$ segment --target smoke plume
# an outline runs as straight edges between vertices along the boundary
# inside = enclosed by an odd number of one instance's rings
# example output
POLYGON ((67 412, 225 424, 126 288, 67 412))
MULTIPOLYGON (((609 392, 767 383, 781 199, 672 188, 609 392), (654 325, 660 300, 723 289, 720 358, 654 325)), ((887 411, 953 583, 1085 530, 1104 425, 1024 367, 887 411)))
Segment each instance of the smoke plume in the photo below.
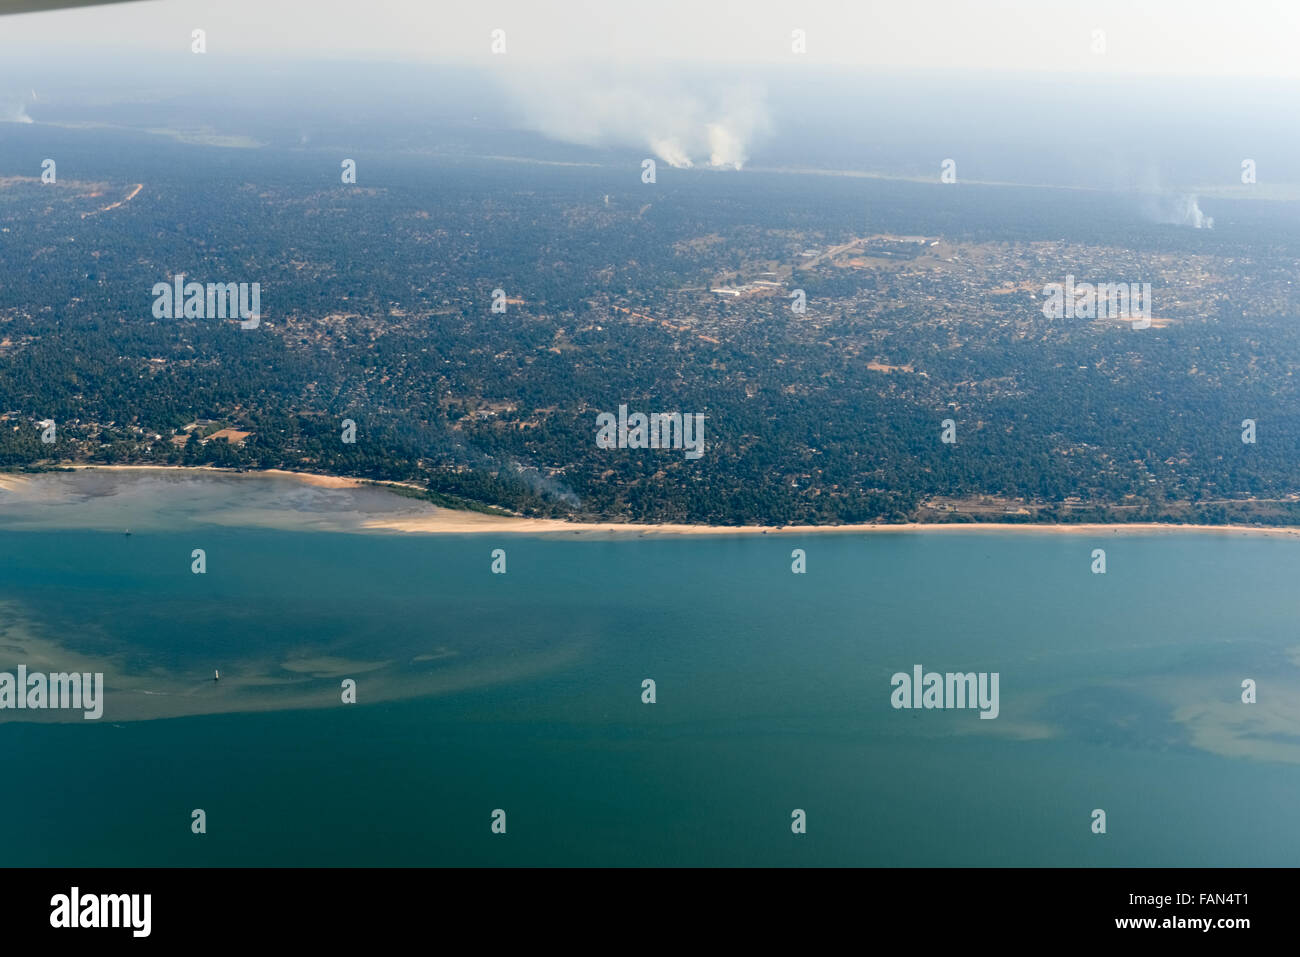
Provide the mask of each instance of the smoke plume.
POLYGON ((30 124, 35 121, 27 114, 25 104, 22 99, 0 98, 0 122, 30 124))
POLYGON ((1182 194, 1166 194, 1147 197, 1144 204, 1144 211, 1148 218, 1155 222, 1201 229, 1213 229, 1214 219, 1206 215, 1199 207, 1198 197, 1194 194, 1182 194))
POLYGON ((502 81, 519 115, 519 125, 557 140, 588 146, 645 149, 672 167, 706 166, 725 169, 740 169, 748 160, 753 146, 771 126, 763 92, 752 84, 692 81, 689 85, 679 76, 646 76, 640 81, 623 76, 601 76, 588 70, 579 74, 559 71, 510 72, 502 81))

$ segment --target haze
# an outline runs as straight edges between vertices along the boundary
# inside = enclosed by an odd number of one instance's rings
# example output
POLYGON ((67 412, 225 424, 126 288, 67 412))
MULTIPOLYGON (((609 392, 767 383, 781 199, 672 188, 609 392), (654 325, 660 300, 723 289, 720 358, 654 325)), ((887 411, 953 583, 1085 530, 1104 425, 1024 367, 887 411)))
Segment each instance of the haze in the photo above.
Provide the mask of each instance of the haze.
POLYGON ((150 0, 136 4, 14 16, 0 27, 0 59, 41 51, 187 51, 193 28, 206 29, 212 56, 354 57, 436 62, 487 59, 491 30, 505 29, 511 61, 611 60, 618 62, 678 60, 712 63, 779 63, 792 61, 791 30, 807 31, 806 61, 835 66, 882 69, 1085 72, 1212 76, 1300 76, 1300 61, 1293 54, 1300 31, 1300 7, 1285 0, 1244 0, 1230 10, 1211 0, 1099 0, 1088 5, 1043 3, 1039 0, 880 2, 789 2, 754 0, 704 3, 674 0, 648 5, 613 5, 595 0, 501 0, 462 6, 413 0, 379 0, 362 5, 346 0, 150 0), (1093 30, 1105 31, 1106 53, 1094 51, 1093 30))

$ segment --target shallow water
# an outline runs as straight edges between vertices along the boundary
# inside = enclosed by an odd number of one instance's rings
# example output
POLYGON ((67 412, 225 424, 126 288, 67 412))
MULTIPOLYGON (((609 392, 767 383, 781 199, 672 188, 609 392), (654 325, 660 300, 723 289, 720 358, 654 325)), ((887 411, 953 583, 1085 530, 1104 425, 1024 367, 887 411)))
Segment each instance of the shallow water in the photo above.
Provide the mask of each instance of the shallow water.
POLYGON ((1300 594, 1291 586, 1300 540, 1184 534, 1114 538, 989 533, 587 539, 369 534, 306 529, 345 528, 360 516, 413 505, 380 492, 307 489, 283 478, 160 476, 0 498, 0 672, 23 665, 105 672, 105 716, 90 722, 73 713, 0 711, 0 741, 12 773, 0 810, 14 824, 3 863, 64 865, 359 864, 1295 865, 1300 837, 1290 806, 1300 784, 1300 594), (974 709, 893 709, 891 675, 928 670, 999 673, 999 717, 982 721, 974 709), (273 516, 278 527, 241 527, 230 515, 273 516), (1092 548, 1107 548, 1108 574, 1090 573, 1092 548), (807 550, 807 575, 791 574, 791 549, 807 550), (207 811, 208 834, 191 834, 191 809, 207 811), (507 550, 507 574, 491 574, 493 548, 507 550), (1240 702, 1244 678, 1258 682, 1258 704, 1240 702), (1093 808, 1107 811, 1107 834, 1090 832, 1093 808), (807 834, 791 834, 792 810, 807 811, 807 834), (508 814, 504 837, 489 830, 495 808, 508 814), (193 548, 206 551, 207 573, 191 573, 193 548), (343 679, 356 680, 357 704, 341 702, 343 679), (656 681, 657 703, 642 703, 644 678, 656 681))

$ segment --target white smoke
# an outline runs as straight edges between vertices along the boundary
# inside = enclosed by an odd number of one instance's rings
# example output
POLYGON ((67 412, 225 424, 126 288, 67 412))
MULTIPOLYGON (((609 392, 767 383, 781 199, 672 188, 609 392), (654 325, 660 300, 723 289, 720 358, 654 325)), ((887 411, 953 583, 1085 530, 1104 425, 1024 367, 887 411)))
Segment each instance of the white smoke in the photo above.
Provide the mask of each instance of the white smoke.
POLYGON ((740 169, 748 158, 748 151, 742 135, 733 125, 712 123, 707 128, 711 166, 740 169))
POLYGON ((0 99, 0 122, 30 124, 35 121, 27 114, 25 103, 20 99, 0 99))
POLYGON ((579 73, 524 71, 505 74, 502 81, 518 112, 521 126, 554 139, 589 146, 646 149, 672 167, 685 168, 701 165, 726 169, 740 169, 748 160, 752 146, 769 128, 768 112, 761 89, 745 83, 692 82, 670 75, 629 79, 627 74, 600 76, 589 69, 579 73))
POLYGON ((1214 229, 1214 219, 1206 215, 1199 205, 1199 199, 1196 193, 1183 191, 1177 183, 1171 183, 1156 163, 1150 161, 1140 168, 1116 171, 1116 188, 1123 190, 1135 190, 1140 213, 1147 221, 1196 229, 1214 229))
POLYGON ((678 168, 691 168, 694 164, 681 145, 676 139, 653 138, 646 144, 658 157, 672 166, 678 168))
POLYGON ((1208 229, 1213 229, 1213 219, 1205 215, 1200 208, 1197 195, 1185 194, 1175 198, 1173 209, 1174 216, 1170 221, 1177 225, 1184 225, 1199 229, 1203 228, 1208 229))
POLYGON ((1201 229, 1213 229, 1214 218, 1207 215, 1200 209, 1198 198, 1195 194, 1182 193, 1151 196, 1147 197, 1144 203, 1144 213, 1155 222, 1201 229))

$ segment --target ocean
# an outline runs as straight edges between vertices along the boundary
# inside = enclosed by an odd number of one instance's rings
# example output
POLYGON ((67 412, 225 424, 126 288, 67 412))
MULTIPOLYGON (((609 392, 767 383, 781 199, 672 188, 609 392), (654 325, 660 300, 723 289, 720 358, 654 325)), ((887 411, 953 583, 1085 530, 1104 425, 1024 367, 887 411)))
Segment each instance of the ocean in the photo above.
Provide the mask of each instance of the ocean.
POLYGON ((0 492, 0 669, 103 671, 104 715, 0 710, 0 744, 9 773, 0 812, 9 825, 0 860, 5 866, 774 865, 850 866, 1295 865, 1300 852, 1293 796, 1300 792, 1300 592, 1292 583, 1300 537, 1258 535, 971 532, 710 536, 421 535, 360 530, 358 516, 421 507, 379 491, 307 489, 287 479, 123 476, 40 477, 33 488, 0 492), (892 676, 923 671, 998 674, 998 717, 985 720, 977 708, 894 708, 892 676), (806 573, 792 573, 793 549, 806 552, 806 573), (1106 574, 1093 574, 1095 548, 1106 550, 1106 574), (192 832, 194 810, 203 809, 207 833, 192 832), (1255 682, 1257 702, 1242 702, 1244 680, 1255 682), (495 549, 505 550, 505 574, 492 572, 495 549), (1095 810, 1105 811, 1106 833, 1094 833, 1095 810))

